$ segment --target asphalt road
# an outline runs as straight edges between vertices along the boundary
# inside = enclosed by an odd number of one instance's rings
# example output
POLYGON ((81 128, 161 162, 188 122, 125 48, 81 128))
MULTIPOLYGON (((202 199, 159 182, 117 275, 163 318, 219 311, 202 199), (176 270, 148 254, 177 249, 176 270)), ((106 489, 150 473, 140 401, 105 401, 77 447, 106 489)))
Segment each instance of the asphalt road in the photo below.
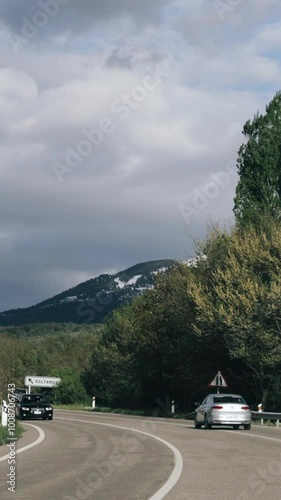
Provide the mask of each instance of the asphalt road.
POLYGON ((221 428, 209 430, 193 428, 192 422, 132 417, 117 415, 105 415, 82 412, 60 412, 55 413, 54 421, 47 422, 32 422, 37 428, 26 425, 27 432, 17 445, 17 449, 39 440, 38 444, 16 456, 16 493, 8 492, 7 475, 9 467, 5 454, 9 451, 6 446, 0 447, 0 498, 4 500, 13 498, 23 500, 84 500, 88 499, 103 500, 160 500, 165 496, 165 500, 195 499, 200 500, 255 500, 259 499, 280 500, 281 484, 281 428, 253 426, 251 431, 235 431, 221 428))

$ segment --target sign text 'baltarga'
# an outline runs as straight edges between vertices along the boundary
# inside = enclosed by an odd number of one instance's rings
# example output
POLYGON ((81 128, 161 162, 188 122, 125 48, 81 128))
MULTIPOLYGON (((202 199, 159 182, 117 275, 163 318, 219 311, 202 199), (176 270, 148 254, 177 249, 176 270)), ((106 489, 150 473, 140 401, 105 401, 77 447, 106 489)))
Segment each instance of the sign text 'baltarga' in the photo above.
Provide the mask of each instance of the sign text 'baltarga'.
POLYGON ((33 376, 26 376, 25 379, 25 385, 29 387, 43 387, 52 388, 56 386, 60 383, 61 379, 58 377, 53 377, 33 376))

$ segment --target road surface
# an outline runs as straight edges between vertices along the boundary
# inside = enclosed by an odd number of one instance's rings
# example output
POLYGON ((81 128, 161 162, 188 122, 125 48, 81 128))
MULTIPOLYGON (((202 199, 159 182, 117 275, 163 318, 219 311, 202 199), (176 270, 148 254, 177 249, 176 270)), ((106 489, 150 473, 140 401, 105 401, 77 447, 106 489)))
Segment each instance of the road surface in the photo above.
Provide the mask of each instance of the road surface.
POLYGON ((162 500, 188 500, 255 500, 259 499, 280 500, 281 484, 281 428, 253 426, 251 431, 221 428, 209 430, 193 428, 192 422, 182 420, 156 419, 82 412, 55 411, 54 421, 28 421, 36 427, 24 424, 27 431, 17 444, 17 450, 30 444, 36 444, 16 456, 16 493, 8 492, 7 475, 9 468, 8 459, 4 458, 8 451, 6 446, 0 447, 0 499, 35 500, 84 500, 88 499, 103 500, 162 500))

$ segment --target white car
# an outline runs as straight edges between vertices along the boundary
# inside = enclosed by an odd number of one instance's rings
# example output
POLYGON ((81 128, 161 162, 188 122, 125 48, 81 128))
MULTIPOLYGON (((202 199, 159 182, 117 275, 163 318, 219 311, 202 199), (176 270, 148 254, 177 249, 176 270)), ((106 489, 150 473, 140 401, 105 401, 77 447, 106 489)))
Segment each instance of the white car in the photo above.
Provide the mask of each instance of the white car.
POLYGON ((207 429, 211 429, 212 426, 217 425, 222 425, 231 426, 235 429, 239 429, 240 424, 246 430, 251 430, 251 410, 242 396, 235 394, 224 394, 210 394, 205 398, 201 404, 197 403, 198 406, 195 411, 195 428, 201 428, 202 424, 207 429))

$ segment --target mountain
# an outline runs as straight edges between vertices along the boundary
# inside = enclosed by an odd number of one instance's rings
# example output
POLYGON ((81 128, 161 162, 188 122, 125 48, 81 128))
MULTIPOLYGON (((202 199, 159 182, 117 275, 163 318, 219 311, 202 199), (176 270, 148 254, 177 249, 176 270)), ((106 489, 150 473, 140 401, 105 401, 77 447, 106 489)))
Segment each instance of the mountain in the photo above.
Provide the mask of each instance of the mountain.
POLYGON ((66 322, 81 323, 101 323, 106 316, 115 309, 124 304, 129 303, 137 296, 147 290, 153 288, 155 277, 159 272, 167 272, 176 262, 175 260, 167 259, 153 261, 138 264, 114 275, 104 274, 82 283, 51 298, 30 307, 14 309, 0 313, 0 326, 18 325, 53 322, 58 323, 66 322))

